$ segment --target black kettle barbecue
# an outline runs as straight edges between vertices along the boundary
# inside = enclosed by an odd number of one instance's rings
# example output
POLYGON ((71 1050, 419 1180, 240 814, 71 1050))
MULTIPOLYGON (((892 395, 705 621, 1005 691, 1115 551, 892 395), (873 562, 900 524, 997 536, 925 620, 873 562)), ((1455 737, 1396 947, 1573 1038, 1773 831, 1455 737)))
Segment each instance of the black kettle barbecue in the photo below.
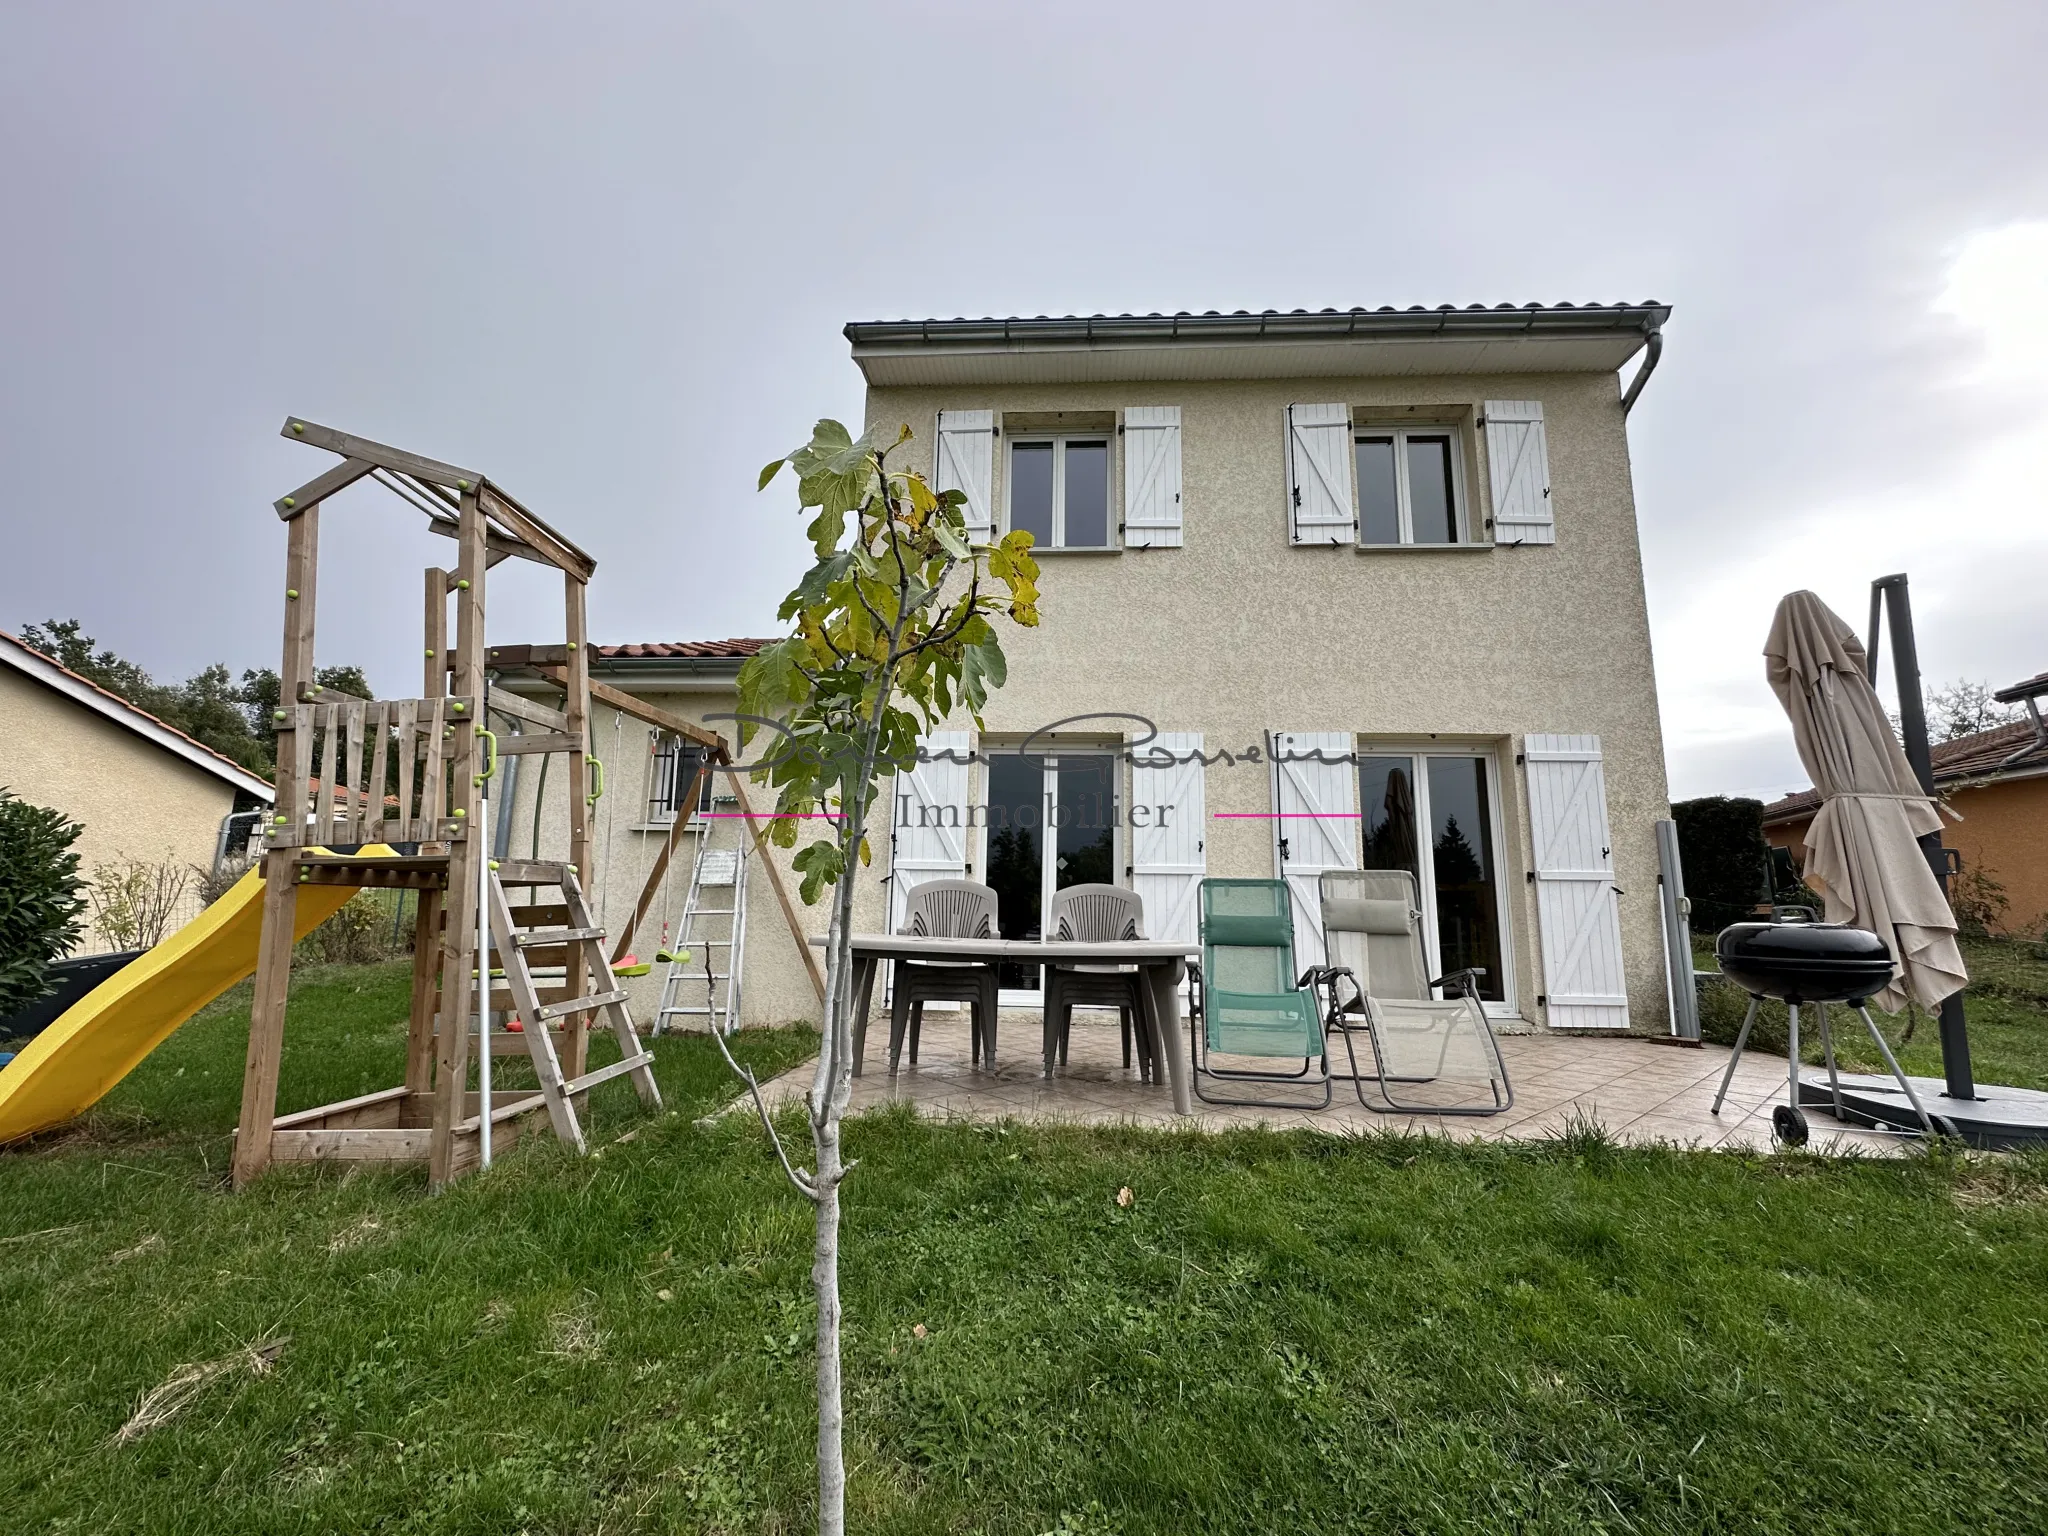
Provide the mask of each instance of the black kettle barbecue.
POLYGON ((1858 1005, 1883 988, 1893 972, 1893 955, 1884 941, 1873 932, 1844 925, 1801 920, 1738 923, 1722 930, 1715 944, 1722 973, 1753 996, 1771 997, 1790 1003, 1850 1002, 1858 1005))
POLYGON ((1895 970, 1891 949, 1878 934, 1851 926, 1817 922, 1810 907, 1776 907, 1771 921, 1737 923, 1721 931, 1715 944, 1722 974, 1749 993, 1751 1002, 1711 1112, 1718 1114, 1764 997, 1789 1005, 1789 1099, 1773 1111, 1773 1129, 1779 1140, 1794 1147, 1807 1143, 1810 1129, 1799 1105, 1799 1030, 1801 1005, 1816 1006, 1836 1116, 1841 1118, 1841 1091, 1825 1004, 1846 1003, 1858 1010, 1892 1073, 1930 1135, 1936 1129, 1867 1010, 1867 1000, 1885 986, 1895 970))

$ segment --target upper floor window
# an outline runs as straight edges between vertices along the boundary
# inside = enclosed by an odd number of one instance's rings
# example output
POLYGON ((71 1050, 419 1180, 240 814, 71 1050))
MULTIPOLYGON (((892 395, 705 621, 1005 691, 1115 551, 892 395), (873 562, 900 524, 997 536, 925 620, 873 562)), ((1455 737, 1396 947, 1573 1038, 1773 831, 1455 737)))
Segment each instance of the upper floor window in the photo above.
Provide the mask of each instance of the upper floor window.
POLYGON ((1467 489, 1469 438, 1457 407, 1414 408, 1397 417, 1387 405, 1355 413, 1347 404, 1291 404, 1286 411, 1290 541, 1296 545, 1353 546, 1363 549, 1489 547, 1482 517, 1470 508, 1467 489))
POLYGON ((1355 478, 1360 542, 1367 545, 1462 543, 1462 478, 1457 430, 1440 426, 1423 429, 1401 428, 1359 428, 1354 435, 1355 478))
POLYGON ((1031 532, 1038 548, 1099 549, 1110 547, 1110 439, 1105 434, 1015 436, 1008 443, 1008 528, 1031 532))

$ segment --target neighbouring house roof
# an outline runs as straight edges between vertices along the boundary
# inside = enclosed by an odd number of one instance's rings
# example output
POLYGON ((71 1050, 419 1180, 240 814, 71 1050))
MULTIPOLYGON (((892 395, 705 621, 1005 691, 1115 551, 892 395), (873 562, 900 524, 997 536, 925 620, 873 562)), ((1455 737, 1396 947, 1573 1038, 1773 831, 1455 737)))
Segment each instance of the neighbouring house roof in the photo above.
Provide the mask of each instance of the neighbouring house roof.
POLYGON ((0 631, 0 661, 162 748, 264 802, 275 801, 274 786, 240 764, 69 669, 9 632, 0 631))
POLYGON ((2044 672, 1995 692, 1993 696, 1997 701, 2011 703, 2048 695, 2048 672, 2044 672))
POLYGON ((609 661, 656 660, 745 660, 775 641, 768 638, 733 638, 729 639, 688 642, 658 642, 597 646, 599 664, 609 661))
POLYGON ((1640 303, 1408 307, 1073 316, 997 317, 851 322, 844 329, 856 362, 870 385, 884 386, 1510 372, 1614 372, 1669 320, 1670 306, 1648 300, 1640 303))
POLYGON ((741 638, 598 645, 591 666, 592 675, 629 689, 661 691, 727 692, 734 686, 741 664, 775 641, 768 638, 741 638))
MULTIPOLYGON (((1934 745, 1929 752, 1937 788, 1957 788, 2000 779, 2048 774, 2048 748, 2039 744, 2031 721, 2020 721, 1934 745)), ((1817 812, 1822 797, 1812 789, 1784 797, 1764 807, 1763 821, 1766 826, 1804 820, 1817 812)))

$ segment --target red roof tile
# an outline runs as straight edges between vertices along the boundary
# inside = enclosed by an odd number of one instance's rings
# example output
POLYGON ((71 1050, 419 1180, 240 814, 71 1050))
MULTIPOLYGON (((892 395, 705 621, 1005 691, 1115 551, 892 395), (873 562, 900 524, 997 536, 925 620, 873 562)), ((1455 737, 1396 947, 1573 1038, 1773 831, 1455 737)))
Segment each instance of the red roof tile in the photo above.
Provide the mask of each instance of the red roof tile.
POLYGON ((598 646, 597 651, 600 659, 747 659, 775 642, 773 638, 733 638, 729 639, 691 642, 660 642, 598 646))

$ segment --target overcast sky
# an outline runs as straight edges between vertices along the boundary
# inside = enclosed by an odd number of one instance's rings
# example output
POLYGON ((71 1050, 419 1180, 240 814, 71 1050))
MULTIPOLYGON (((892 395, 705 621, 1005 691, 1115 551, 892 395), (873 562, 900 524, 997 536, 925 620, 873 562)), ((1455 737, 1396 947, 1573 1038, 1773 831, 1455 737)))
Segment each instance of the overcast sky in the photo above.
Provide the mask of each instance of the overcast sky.
MULTIPOLYGON (((0 19, 0 627, 67 615, 162 676, 277 663, 283 538, 268 503, 330 461, 276 436, 288 412, 487 470, 598 557, 591 626, 604 642, 767 634, 803 548, 786 498, 753 496, 754 472, 824 413, 857 419, 861 387, 839 329, 849 318, 1657 298, 1676 306, 1663 362, 1630 423, 1673 793, 1774 793, 1805 782, 1758 657, 1777 597, 1811 586, 1860 628, 1871 576, 1911 572, 1927 677, 2013 681, 2048 665, 2048 8, 2038 4, 1399 5, 587 4, 113 5, 15 0, 0 19)), ((360 661, 387 695, 418 687, 416 569, 450 550, 383 491, 358 490, 323 525, 321 661, 360 661)), ((492 639, 551 638, 559 598, 537 568, 494 583, 492 639)))

